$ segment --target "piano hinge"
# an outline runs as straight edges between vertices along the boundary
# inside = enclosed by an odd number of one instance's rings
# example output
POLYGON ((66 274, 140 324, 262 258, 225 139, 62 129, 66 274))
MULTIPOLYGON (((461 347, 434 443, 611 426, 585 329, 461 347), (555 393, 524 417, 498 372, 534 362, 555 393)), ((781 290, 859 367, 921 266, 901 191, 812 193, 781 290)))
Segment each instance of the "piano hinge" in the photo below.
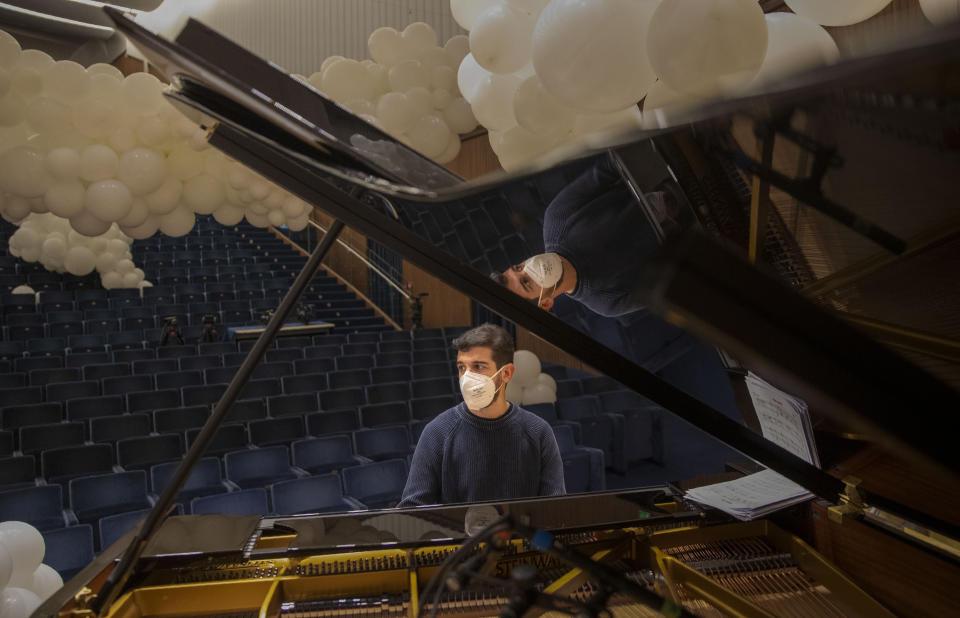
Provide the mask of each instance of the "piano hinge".
POLYGON ((840 503, 827 508, 828 516, 831 521, 835 523, 842 523, 845 516, 858 516, 863 514, 864 508, 863 500, 858 488, 862 480, 853 476, 848 476, 841 480, 846 488, 840 496, 840 503))

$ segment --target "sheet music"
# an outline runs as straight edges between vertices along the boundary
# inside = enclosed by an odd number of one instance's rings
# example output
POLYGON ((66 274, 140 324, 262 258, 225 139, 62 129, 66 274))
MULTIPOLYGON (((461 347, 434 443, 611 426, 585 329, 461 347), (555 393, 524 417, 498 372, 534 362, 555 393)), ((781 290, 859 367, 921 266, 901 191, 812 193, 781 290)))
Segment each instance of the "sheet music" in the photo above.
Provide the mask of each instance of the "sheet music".
POLYGON ((793 396, 771 385, 751 372, 745 379, 764 437, 810 463, 819 467, 819 460, 813 437, 807 405, 803 400, 793 396))
POLYGON ((687 491, 686 498, 716 508, 741 520, 751 520, 812 498, 813 494, 779 474, 768 469, 738 479, 697 488, 687 491))

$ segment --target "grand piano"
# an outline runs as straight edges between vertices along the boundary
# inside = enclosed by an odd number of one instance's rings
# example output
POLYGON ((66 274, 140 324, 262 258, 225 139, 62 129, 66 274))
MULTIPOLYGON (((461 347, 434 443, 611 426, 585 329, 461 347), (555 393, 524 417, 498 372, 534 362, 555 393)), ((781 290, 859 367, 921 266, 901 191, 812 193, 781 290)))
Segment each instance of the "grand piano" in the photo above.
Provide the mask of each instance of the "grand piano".
MULTIPOLYGON (((845 152, 798 129, 797 116, 836 115, 869 103, 872 92, 924 87, 923 74, 956 75, 960 27, 939 29, 913 45, 841 63, 815 74, 798 76, 775 91, 658 117, 649 130, 610 135, 602 144, 510 174, 493 174, 465 182, 199 22, 191 20, 173 42, 154 35, 112 9, 105 10, 172 83, 166 95, 207 129, 210 144, 308 202, 332 222, 153 510, 140 527, 110 548, 42 605, 36 615, 183 616, 513 616, 528 615, 701 616, 948 615, 960 604, 957 450, 943 419, 960 405, 948 375, 932 373, 905 358, 904 338, 828 309, 822 297, 833 289, 808 290, 818 281, 781 214, 760 217, 773 194, 799 200, 887 260, 916 249, 916 240, 899 235, 841 196, 855 193, 824 189, 824 178, 845 152), (672 454, 676 460, 695 461, 698 435, 713 444, 725 468, 697 470, 716 480, 767 467, 812 492, 814 500, 762 519, 743 522, 687 498, 687 490, 711 480, 667 477, 641 488, 495 503, 284 516, 169 516, 177 491, 342 229, 350 228, 387 247, 499 317, 651 400, 673 424, 690 432, 691 451, 672 454), (550 178, 567 180, 600 161, 618 171, 660 241, 637 288, 657 318, 721 349, 732 367, 746 366, 808 401, 839 445, 852 436, 880 453, 858 467, 826 448, 822 468, 762 437, 748 415, 734 419, 705 394, 679 388, 633 348, 623 324, 579 310, 545 312, 487 277, 543 249, 526 225, 544 214, 544 198, 514 213, 513 248, 503 254, 471 251, 454 231, 430 229, 439 217, 550 178), (778 139, 794 144, 812 164, 809 176, 785 174, 765 147, 778 139), (667 190, 676 201, 679 231, 661 227, 648 195, 667 190), (725 245, 739 233, 750 257, 767 256, 762 269, 725 245)), ((936 170, 910 181, 922 186, 956 183, 936 170)), ((940 79, 945 96, 957 85, 940 79)), ((940 121, 956 130, 955 116, 940 121)))

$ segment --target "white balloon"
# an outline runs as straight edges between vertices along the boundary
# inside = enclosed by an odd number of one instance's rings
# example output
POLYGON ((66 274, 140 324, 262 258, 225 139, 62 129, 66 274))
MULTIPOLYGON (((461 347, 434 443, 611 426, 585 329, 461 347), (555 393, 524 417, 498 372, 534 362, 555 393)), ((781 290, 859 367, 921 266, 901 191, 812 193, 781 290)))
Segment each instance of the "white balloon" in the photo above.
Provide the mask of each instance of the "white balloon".
POLYGON ((124 78, 123 73, 117 68, 110 64, 104 63, 96 63, 86 68, 86 70, 91 76, 100 75, 105 75, 114 79, 116 81, 121 83, 124 78))
POLYGON ((574 110, 563 105, 558 101, 543 88, 538 77, 534 75, 524 80, 515 94, 513 103, 515 116, 518 124, 531 132, 539 134, 556 134, 565 133, 572 129, 576 115, 574 110))
POLYGON ((444 45, 444 49, 450 59, 449 63, 451 67, 458 67, 464 58, 470 51, 468 35, 455 35, 448 40, 444 45))
POLYGON ((76 180, 56 182, 51 185, 44 195, 43 200, 49 211, 60 217, 69 218, 79 214, 83 209, 86 189, 82 183, 76 180))
POLYGON ((522 404, 523 398, 524 387, 517 383, 517 379, 513 379, 505 386, 505 396, 508 401, 519 404, 522 404))
POLYGON ((449 143, 451 133, 443 119, 436 115, 430 114, 421 117, 413 123, 408 132, 414 148, 426 156, 431 158, 436 157, 443 153, 449 143))
POLYGON ((85 195, 84 205, 88 212, 102 221, 109 222, 118 221, 128 214, 132 206, 133 197, 128 187, 122 181, 110 179, 94 182, 88 186, 85 195))
POLYGON ((470 31, 476 18, 490 5, 490 0, 450 0, 450 7, 454 20, 465 30, 470 31))
POLYGON ((178 204, 182 195, 183 187, 183 183, 176 178, 168 176, 158 188, 144 197, 147 206, 150 213, 156 215, 163 215, 172 211, 178 204))
POLYGON ((438 42, 437 35, 433 27, 424 22, 415 22, 408 25, 401 34, 402 40, 416 53, 432 48, 436 47, 438 42))
POLYGON ((117 97, 103 96, 99 93, 95 94, 76 103, 72 109, 72 119, 74 125, 81 134, 91 138, 100 139, 110 136, 118 127, 123 119, 122 107, 121 102, 117 97))
POLYGON ((28 49, 22 51, 19 56, 16 65, 18 69, 26 69, 36 71, 41 75, 51 68, 55 63, 54 59, 47 53, 36 49, 28 49))
POLYGON ((597 132, 610 133, 642 128, 642 114, 636 106, 632 106, 623 110, 606 114, 584 114, 578 115, 575 121, 573 131, 575 135, 582 136, 597 132))
POLYGON ((115 177, 119 168, 119 158, 115 152, 107 146, 102 144, 94 144, 84 148, 80 153, 81 166, 80 167, 80 177, 89 182, 94 182, 115 177))
POLYGON ((161 108, 164 101, 162 94, 163 85, 156 77, 148 73, 138 72, 127 76, 123 81, 122 91, 129 108, 134 114, 143 116, 157 113, 161 108))
POLYGON ((506 171, 511 172, 520 168, 542 155, 550 151, 557 143, 557 136, 535 134, 519 126, 515 126, 503 131, 492 131, 489 135, 491 146, 497 155, 502 168, 506 171))
POLYGON ((756 0, 703 0, 695 5, 681 0, 663 0, 656 9, 651 20, 647 40, 647 50, 651 64, 662 81, 674 90, 699 96, 707 96, 730 93, 751 80, 762 64, 767 49, 767 28, 763 12, 756 0))
POLYGON ((443 110, 454 100, 449 91, 442 89, 436 89, 431 94, 432 106, 434 110, 443 110))
POLYGON ((138 226, 130 228, 131 227, 123 227, 122 231, 127 235, 134 239, 140 240, 149 238, 157 232, 159 226, 159 222, 156 215, 150 215, 145 222, 138 226))
POLYGON ((540 373, 537 377, 537 384, 546 386, 556 393, 557 389, 556 381, 550 374, 544 373, 540 373))
POLYGON ((50 150, 46 156, 46 165, 49 172, 55 177, 60 180, 69 181, 74 180, 79 176, 80 170, 80 155, 75 149, 67 147, 61 147, 50 150))
POLYGON ((141 143, 147 146, 157 146, 166 140, 170 134, 170 128, 168 124, 158 116, 154 115, 150 115, 140 119, 135 132, 137 137, 141 143))
POLYGON ((0 97, 0 127, 12 127, 17 125, 25 119, 28 109, 21 97, 17 94, 12 92, 0 97))
POLYGON ((920 7, 925 17, 932 23, 936 25, 942 25, 960 19, 960 3, 956 0, 919 0, 920 7))
POLYGON ((0 524, 0 544, 5 545, 10 554, 13 564, 13 570, 8 586, 23 587, 31 585, 33 573, 41 563, 45 552, 45 545, 43 537, 37 529, 27 523, 19 521, 5 521, 0 524))
POLYGON ((270 224, 275 227, 278 227, 286 223, 286 218, 282 211, 283 210, 272 210, 267 213, 267 218, 270 224))
POLYGON ((213 216, 216 221, 222 225, 231 226, 238 224, 243 219, 244 213, 242 209, 230 204, 224 203, 213 212, 213 216))
POLYGON ((828 26, 846 26, 858 23, 866 20, 883 10, 892 0, 846 0, 839 2, 832 0, 786 0, 787 6, 797 14, 808 18, 821 25, 828 26))
POLYGON ((101 280, 102 286, 106 289, 117 289, 123 287, 123 276, 119 273, 115 271, 111 271, 102 275, 101 280))
POLYGON ((435 90, 445 90, 451 93, 458 92, 457 79, 457 72, 449 66, 438 66, 433 69, 431 77, 431 88, 435 90))
POLYGON ((287 225, 290 230, 295 232, 300 231, 306 228, 308 223, 309 217, 308 213, 304 213, 304 214, 296 218, 288 220, 287 225))
MULTIPOLYGON (((553 0, 541 13, 534 30, 532 51, 533 65, 543 87, 563 104, 582 111, 607 112, 624 108, 642 98, 656 78, 647 56, 645 45, 647 30, 657 4, 657 0, 597 0, 588 3, 577 0, 553 0)), ((685 43, 692 49, 700 50, 700 45, 691 45, 688 39, 685 43)), ((689 7, 699 10, 700 3, 688 3, 689 7)))
POLYGON ((84 211, 79 214, 69 219, 71 227, 80 235, 92 238, 101 235, 107 231, 112 224, 111 222, 106 222, 98 218, 88 211, 84 211))
POLYGON ((472 110, 479 123, 488 129, 499 130, 505 130, 517 124, 513 108, 513 99, 521 81, 517 76, 509 75, 492 75, 481 83, 474 95, 471 105, 472 110))
POLYGON ((486 10, 475 19, 469 36, 470 50, 479 65, 485 69, 494 73, 511 73, 521 68, 531 60, 531 40, 537 20, 530 13, 517 10, 509 5, 499 2, 486 10))
POLYGON ((557 401, 556 392, 548 386, 544 384, 534 383, 536 384, 524 387, 522 405, 529 405, 543 403, 552 403, 557 401))
POLYGON ((70 104, 84 97, 89 87, 89 76, 83 66, 70 60, 59 60, 43 74, 44 89, 47 95, 62 103, 70 104))
POLYGON ((473 114, 470 104, 463 98, 456 98, 451 101, 443 111, 443 117, 451 130, 458 134, 463 134, 474 130, 477 126, 477 121, 473 114))
MULTIPOLYGON (((13 571, 13 561, 10 553, 5 544, 0 543, 0 590, 3 590, 8 584, 13 571)), ((32 294, 35 292, 28 286, 19 286, 12 291, 13 294, 23 294, 28 293, 32 294), (30 291, 24 291, 23 288, 26 288, 30 291)), ((0 62, 2 62, 5 42, 3 36, 7 34, 0 29, 0 62)), ((19 53, 19 44, 16 49, 19 53)))
POLYGON ((245 217, 248 222, 255 227, 260 228, 265 228, 269 226, 269 222, 266 215, 257 214, 248 210, 245 213, 245 217))
POLYGON ((187 180, 183 186, 183 203, 194 212, 201 214, 212 214, 223 202, 225 198, 225 192, 222 181, 208 174, 203 173, 187 180))
POLYGON ((460 64, 457 75, 457 84, 461 94, 468 102, 473 103, 473 100, 481 86, 491 75, 491 74, 480 66, 472 55, 468 54, 460 64))
POLYGON ((130 212, 125 216, 117 221, 118 225, 126 227, 135 227, 140 225, 145 222, 151 213, 144 198, 140 197, 135 197, 132 202, 130 212))
POLYGON ((168 173, 175 178, 179 180, 184 181, 189 179, 203 171, 204 163, 203 154, 187 146, 181 146, 174 149, 167 158, 166 164, 168 173))
POLYGON ((285 215, 289 218, 296 218, 301 216, 304 212, 308 212, 310 208, 307 203, 293 195, 286 195, 282 204, 282 209, 285 215))
POLYGON ((31 100, 29 104, 25 109, 25 120, 36 132, 54 134, 65 133, 72 130, 71 117, 71 110, 66 104, 48 97, 41 96, 31 100))
POLYGON ((6 151, 0 157, 0 188, 21 197, 40 197, 45 193, 52 180, 46 169, 44 153, 37 149, 26 146, 17 146, 6 151))
POLYGON ((83 276, 92 272, 95 267, 97 262, 96 257, 92 251, 86 247, 72 247, 66 254, 64 261, 67 271, 78 276, 83 276))
POLYGON ((161 232, 172 237, 178 237, 183 236, 189 233, 195 224, 195 216, 193 212, 187 208, 181 206, 161 218, 159 228, 161 232))
POLYGON ((645 126, 649 126, 650 122, 654 118, 653 111, 666 108, 673 109, 681 109, 694 106, 705 100, 700 98, 678 92, 672 89, 663 82, 658 80, 650 90, 644 99, 643 104, 643 110, 645 126))
POLYGON ((160 187, 165 180, 167 172, 165 159, 163 155, 145 148, 136 148, 123 154, 120 158, 117 178, 127 185, 133 195, 138 196, 153 192, 160 187))
POLYGON ((445 164, 452 162, 459 154, 461 147, 461 141, 459 137, 456 133, 451 132, 450 138, 444 151, 438 156, 434 158, 438 163, 445 164))
POLYGON ((767 84, 791 75, 836 62, 839 58, 839 49, 830 34, 823 28, 808 18, 789 13, 778 12, 765 15, 768 31, 768 46, 764 61, 752 84, 757 85, 767 84))
POLYGON ((395 135, 403 132, 417 119, 416 109, 404 94, 392 92, 382 95, 377 104, 377 117, 386 131, 395 135))
POLYGON ((41 603, 47 599, 63 586, 63 582, 61 577, 58 572, 48 565, 42 563, 33 574, 33 584, 30 589, 37 596, 41 603))
POLYGON ((62 236, 51 236, 45 239, 42 246, 42 254, 57 259, 61 260, 65 257, 67 250, 66 242, 62 236))
POLYGON ((41 600, 31 591, 25 588, 12 586, 0 591, 0 616, 7 618, 26 618, 32 614, 40 604, 41 600))
POLYGON ((525 387, 535 386, 537 377, 541 372, 541 367, 539 359, 534 353, 528 350, 516 350, 514 353, 513 363, 515 367, 515 372, 512 380, 525 387))
POLYGON ((21 52, 21 48, 19 43, 15 37, 0 29, 0 68, 11 68, 17 61, 21 52))
POLYGON ((431 74, 427 73, 422 64, 416 60, 406 60, 391 67, 388 74, 388 78, 391 89, 395 92, 405 92, 412 88, 417 87, 429 88, 431 80, 431 74))
POLYGON ((359 99, 373 99, 376 95, 376 83, 366 67, 356 60, 348 59, 341 59, 332 63, 323 71, 322 84, 322 89, 327 97, 339 103, 344 103, 348 101, 359 99))
POLYGON ((413 51, 408 42, 403 40, 400 34, 392 27, 382 27, 375 30, 368 39, 368 49, 373 60, 384 67, 391 67, 399 63, 413 58, 413 51))
POLYGON ((31 212, 31 205, 28 199, 15 195, 7 196, 5 205, 2 212, 5 219, 11 222, 16 223, 28 216, 31 212))

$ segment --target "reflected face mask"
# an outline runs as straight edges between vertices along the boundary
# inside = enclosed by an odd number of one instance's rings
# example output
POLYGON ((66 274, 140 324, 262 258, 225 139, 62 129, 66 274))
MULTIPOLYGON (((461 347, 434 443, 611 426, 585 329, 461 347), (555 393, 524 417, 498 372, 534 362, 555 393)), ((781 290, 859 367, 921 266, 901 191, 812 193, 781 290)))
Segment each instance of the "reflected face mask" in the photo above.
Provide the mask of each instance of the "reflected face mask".
POLYGON ((541 289, 540 296, 538 300, 538 304, 542 301, 545 289, 548 288, 555 288, 562 276, 563 265, 559 255, 555 253, 545 253, 529 258, 524 264, 523 269, 530 277, 541 289))

